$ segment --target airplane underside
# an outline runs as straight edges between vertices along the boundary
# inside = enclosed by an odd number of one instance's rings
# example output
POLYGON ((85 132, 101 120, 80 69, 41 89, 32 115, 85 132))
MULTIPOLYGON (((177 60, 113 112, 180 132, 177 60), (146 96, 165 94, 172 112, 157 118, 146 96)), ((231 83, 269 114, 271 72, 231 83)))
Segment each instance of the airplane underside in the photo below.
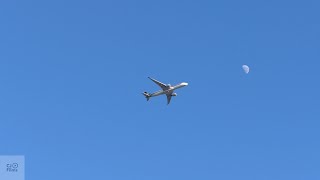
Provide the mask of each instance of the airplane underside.
POLYGON ((167 104, 170 104, 172 96, 177 96, 177 93, 174 93, 174 90, 181 88, 188 85, 188 83, 181 83, 175 86, 171 86, 170 84, 164 84, 156 80, 149 77, 149 79, 150 79, 162 88, 163 89, 156 92, 149 94, 151 93, 146 92, 142 93, 146 98, 148 102, 150 98, 153 97, 166 94, 165 95, 167 96, 167 104))

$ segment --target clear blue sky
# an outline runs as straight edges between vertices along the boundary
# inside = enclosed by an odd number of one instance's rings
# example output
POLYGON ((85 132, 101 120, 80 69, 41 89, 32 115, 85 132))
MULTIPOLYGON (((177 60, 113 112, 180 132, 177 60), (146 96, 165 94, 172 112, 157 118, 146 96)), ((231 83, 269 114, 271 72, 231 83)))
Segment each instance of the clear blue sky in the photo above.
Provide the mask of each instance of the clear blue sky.
POLYGON ((192 180, 196 179, 207 180, 281 180, 286 179, 295 180, 320 179, 320 109, 320 85, 319 81, 320 51, 320 1, 278 1, 231 0, 223 1, 142 1, 66 0, 44 1, 40 0, 20 1, 1 1, 0 8, 0 155, 26 155, 26 179, 43 180, 72 179, 76 180, 99 179, 122 180, 192 180), (173 84, 184 81, 189 83, 188 87, 178 90, 178 96, 173 98, 171 104, 167 106, 165 97, 152 98, 148 103, 140 92, 158 90, 157 86, 149 80, 148 76, 173 84), (247 63, 251 68, 250 74, 245 75, 240 67, 247 63))

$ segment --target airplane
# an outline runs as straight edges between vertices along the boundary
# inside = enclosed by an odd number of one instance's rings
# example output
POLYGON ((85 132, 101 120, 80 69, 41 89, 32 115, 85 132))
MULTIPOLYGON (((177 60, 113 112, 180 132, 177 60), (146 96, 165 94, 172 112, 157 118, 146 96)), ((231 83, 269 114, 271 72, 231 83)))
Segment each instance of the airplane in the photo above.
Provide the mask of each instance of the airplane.
POLYGON ((142 93, 146 98, 148 102, 150 98, 153 97, 165 94, 167 97, 167 105, 169 105, 171 100, 172 96, 177 96, 177 93, 174 93, 174 90, 184 87, 188 85, 188 83, 184 82, 181 83, 177 85, 173 86, 172 86, 169 84, 165 84, 161 82, 150 77, 148 77, 148 78, 161 87, 162 90, 160 90, 150 94, 151 93, 146 92, 142 93))

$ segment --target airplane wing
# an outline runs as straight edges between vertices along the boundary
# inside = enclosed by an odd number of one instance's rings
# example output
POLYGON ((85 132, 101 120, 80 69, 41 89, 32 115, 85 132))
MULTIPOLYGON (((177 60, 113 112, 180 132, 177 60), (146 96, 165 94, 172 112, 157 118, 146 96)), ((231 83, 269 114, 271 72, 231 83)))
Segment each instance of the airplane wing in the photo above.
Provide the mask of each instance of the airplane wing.
POLYGON ((162 90, 167 90, 168 88, 169 87, 165 84, 150 77, 147 77, 154 82, 162 88, 162 90))
POLYGON ((167 95, 167 106, 170 102, 172 97, 171 95, 167 95))

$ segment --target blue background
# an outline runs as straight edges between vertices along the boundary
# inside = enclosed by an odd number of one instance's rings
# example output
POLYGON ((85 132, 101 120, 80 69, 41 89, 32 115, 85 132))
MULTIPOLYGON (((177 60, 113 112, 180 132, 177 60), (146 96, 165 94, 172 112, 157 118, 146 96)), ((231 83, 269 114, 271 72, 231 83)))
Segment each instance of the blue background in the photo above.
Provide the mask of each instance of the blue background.
POLYGON ((21 1, 1 1, 0 10, 0 155, 26 155, 26 179, 39 180, 75 179, 150 180, 203 179, 238 180, 281 180, 286 179, 295 180, 320 179, 319 107, 320 23, 319 1, 273 0, 269 1, 237 0, 215 1, 141 1, 67 0, 43 1, 39 0, 21 1), (166 83, 176 84, 185 81, 190 85, 177 91, 178 96, 173 98, 171 104, 167 106, 165 97, 152 98, 148 103, 140 93, 144 91, 154 92, 160 88, 147 79, 148 75, 166 83), (247 76, 240 67, 247 63, 252 69, 247 76))

